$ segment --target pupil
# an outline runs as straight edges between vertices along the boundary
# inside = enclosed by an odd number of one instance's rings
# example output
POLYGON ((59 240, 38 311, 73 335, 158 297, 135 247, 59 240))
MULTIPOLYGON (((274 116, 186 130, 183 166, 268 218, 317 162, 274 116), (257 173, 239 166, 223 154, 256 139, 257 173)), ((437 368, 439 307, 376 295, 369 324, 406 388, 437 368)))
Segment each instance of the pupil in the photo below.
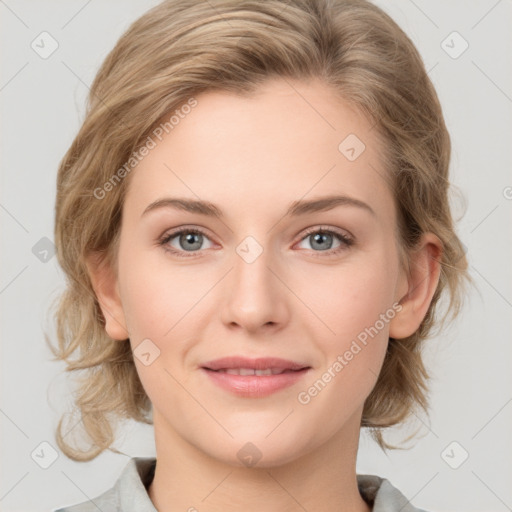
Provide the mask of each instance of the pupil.
POLYGON ((189 233, 185 235, 182 235, 182 239, 185 239, 186 242, 185 247, 189 249, 192 248, 192 249, 196 249, 200 248, 201 244, 199 237, 203 236, 201 234, 193 233, 189 233), (196 246, 194 248, 194 244, 195 242, 196 246))
MULTIPOLYGON (((330 237, 331 235, 327 233, 318 233, 313 236, 314 240, 314 243, 320 243, 320 245, 318 247, 321 249, 326 249, 326 248, 325 244, 322 245, 322 239, 325 243, 325 237, 330 237)), ((327 244, 329 247, 327 247, 327 249, 329 249, 332 244, 327 244)))

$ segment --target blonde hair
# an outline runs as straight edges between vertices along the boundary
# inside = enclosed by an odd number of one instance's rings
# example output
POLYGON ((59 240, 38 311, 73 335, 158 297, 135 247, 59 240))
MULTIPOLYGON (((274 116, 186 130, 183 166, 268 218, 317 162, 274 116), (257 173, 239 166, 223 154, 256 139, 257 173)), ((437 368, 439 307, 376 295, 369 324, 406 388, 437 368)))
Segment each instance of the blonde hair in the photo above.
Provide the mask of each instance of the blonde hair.
POLYGON ((427 412, 427 374, 421 355, 422 342, 448 315, 455 316, 460 308, 467 265, 462 243, 455 233, 450 209, 448 172, 451 146, 438 98, 419 54, 410 39, 384 11, 364 0, 209 0, 167 0, 148 11, 127 29, 101 66, 90 89, 85 120, 58 168, 55 237, 58 260, 68 280, 55 312, 58 346, 52 348, 55 358, 67 362, 66 370, 81 376, 74 395, 74 412, 79 412, 89 444, 83 450, 64 439, 62 416, 55 435, 60 449, 73 460, 90 460, 113 445, 115 419, 125 418, 150 423, 151 404, 138 377, 129 343, 110 340, 85 264, 86 254, 96 253, 115 266, 123 200, 129 179, 121 169, 147 140, 160 121, 204 91, 221 90, 248 95, 268 78, 320 79, 371 120, 387 148, 385 159, 396 201, 400 245, 404 258, 415 247, 422 233, 432 232, 442 241, 441 274, 431 305, 418 331, 404 340, 391 339, 378 381, 365 402, 361 425, 367 428, 382 448, 394 448, 382 438, 382 429, 403 422, 417 405, 427 412), (435 312, 441 293, 448 294, 446 313, 441 319, 435 312))

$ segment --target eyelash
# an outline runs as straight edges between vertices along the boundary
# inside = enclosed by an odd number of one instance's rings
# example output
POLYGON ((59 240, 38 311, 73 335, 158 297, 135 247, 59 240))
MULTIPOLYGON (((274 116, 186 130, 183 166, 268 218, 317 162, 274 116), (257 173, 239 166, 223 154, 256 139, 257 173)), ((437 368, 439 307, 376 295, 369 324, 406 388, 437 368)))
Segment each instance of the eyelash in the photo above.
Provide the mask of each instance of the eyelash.
MULTIPOLYGON (((334 256, 350 247, 354 244, 354 239, 337 231, 324 226, 320 226, 307 229, 304 235, 299 241, 300 243, 311 235, 318 233, 334 235, 341 242, 340 246, 334 249, 330 249, 325 251, 313 251, 315 257, 325 257, 334 256)), ((170 233, 165 233, 159 240, 159 245, 163 247, 165 251, 182 258, 196 257, 196 254, 202 251, 191 251, 189 255, 184 255, 185 251, 180 251, 173 248, 168 245, 171 240, 181 234, 184 233, 200 234, 208 238, 209 238, 206 232, 198 228, 188 228, 184 227, 170 233)))

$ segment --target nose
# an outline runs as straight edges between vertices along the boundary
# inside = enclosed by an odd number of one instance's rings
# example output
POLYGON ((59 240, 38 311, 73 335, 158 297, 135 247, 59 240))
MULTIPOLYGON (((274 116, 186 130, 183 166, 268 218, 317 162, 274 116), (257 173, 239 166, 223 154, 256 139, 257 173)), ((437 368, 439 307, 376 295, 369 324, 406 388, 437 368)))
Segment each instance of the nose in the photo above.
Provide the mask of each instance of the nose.
POLYGON ((262 329, 267 330, 271 327, 275 330, 282 328, 287 322, 289 315, 289 310, 287 300, 290 294, 283 282, 285 280, 280 271, 277 260, 271 257, 271 253, 255 242, 244 245, 240 244, 233 258, 233 267, 229 275, 224 281, 224 288, 226 300, 223 304, 222 319, 225 324, 232 329, 237 326, 249 332, 254 333, 262 329))

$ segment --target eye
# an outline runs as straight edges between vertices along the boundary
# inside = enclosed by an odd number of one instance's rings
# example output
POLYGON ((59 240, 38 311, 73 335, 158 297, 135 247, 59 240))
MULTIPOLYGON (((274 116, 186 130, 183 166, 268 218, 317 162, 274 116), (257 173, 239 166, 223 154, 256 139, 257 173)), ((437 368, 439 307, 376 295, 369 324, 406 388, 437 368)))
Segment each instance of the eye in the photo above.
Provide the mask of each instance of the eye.
MULTIPOLYGON (((165 250, 179 257, 193 257, 203 249, 207 249, 212 247, 211 242, 205 232, 198 228, 182 228, 169 232, 165 233, 159 241, 159 245, 163 246, 165 250), (210 242, 210 246, 202 247, 205 240, 210 242)), ((311 228, 306 231, 306 235, 298 242, 310 241, 311 250, 316 253, 315 256, 327 256, 334 255, 342 251, 347 249, 354 244, 354 240, 350 236, 324 226, 311 228), (332 249, 333 243, 338 240, 338 246, 332 249)))
POLYGON ((192 256, 201 249, 204 241, 209 239, 203 231, 197 228, 181 228, 170 233, 166 233, 158 243, 164 247, 164 249, 180 257, 188 257, 192 256), (191 255, 183 254, 188 252, 191 255))
MULTIPOLYGON (((354 240, 347 235, 326 227, 315 227, 310 229, 306 232, 306 236, 301 239, 301 242, 308 241, 314 252, 319 253, 326 253, 326 255, 333 255, 345 250, 353 244, 354 240), (338 245, 333 249, 332 247, 335 240, 338 240, 338 245)), ((320 254, 316 254, 315 256, 320 256, 320 254)))

